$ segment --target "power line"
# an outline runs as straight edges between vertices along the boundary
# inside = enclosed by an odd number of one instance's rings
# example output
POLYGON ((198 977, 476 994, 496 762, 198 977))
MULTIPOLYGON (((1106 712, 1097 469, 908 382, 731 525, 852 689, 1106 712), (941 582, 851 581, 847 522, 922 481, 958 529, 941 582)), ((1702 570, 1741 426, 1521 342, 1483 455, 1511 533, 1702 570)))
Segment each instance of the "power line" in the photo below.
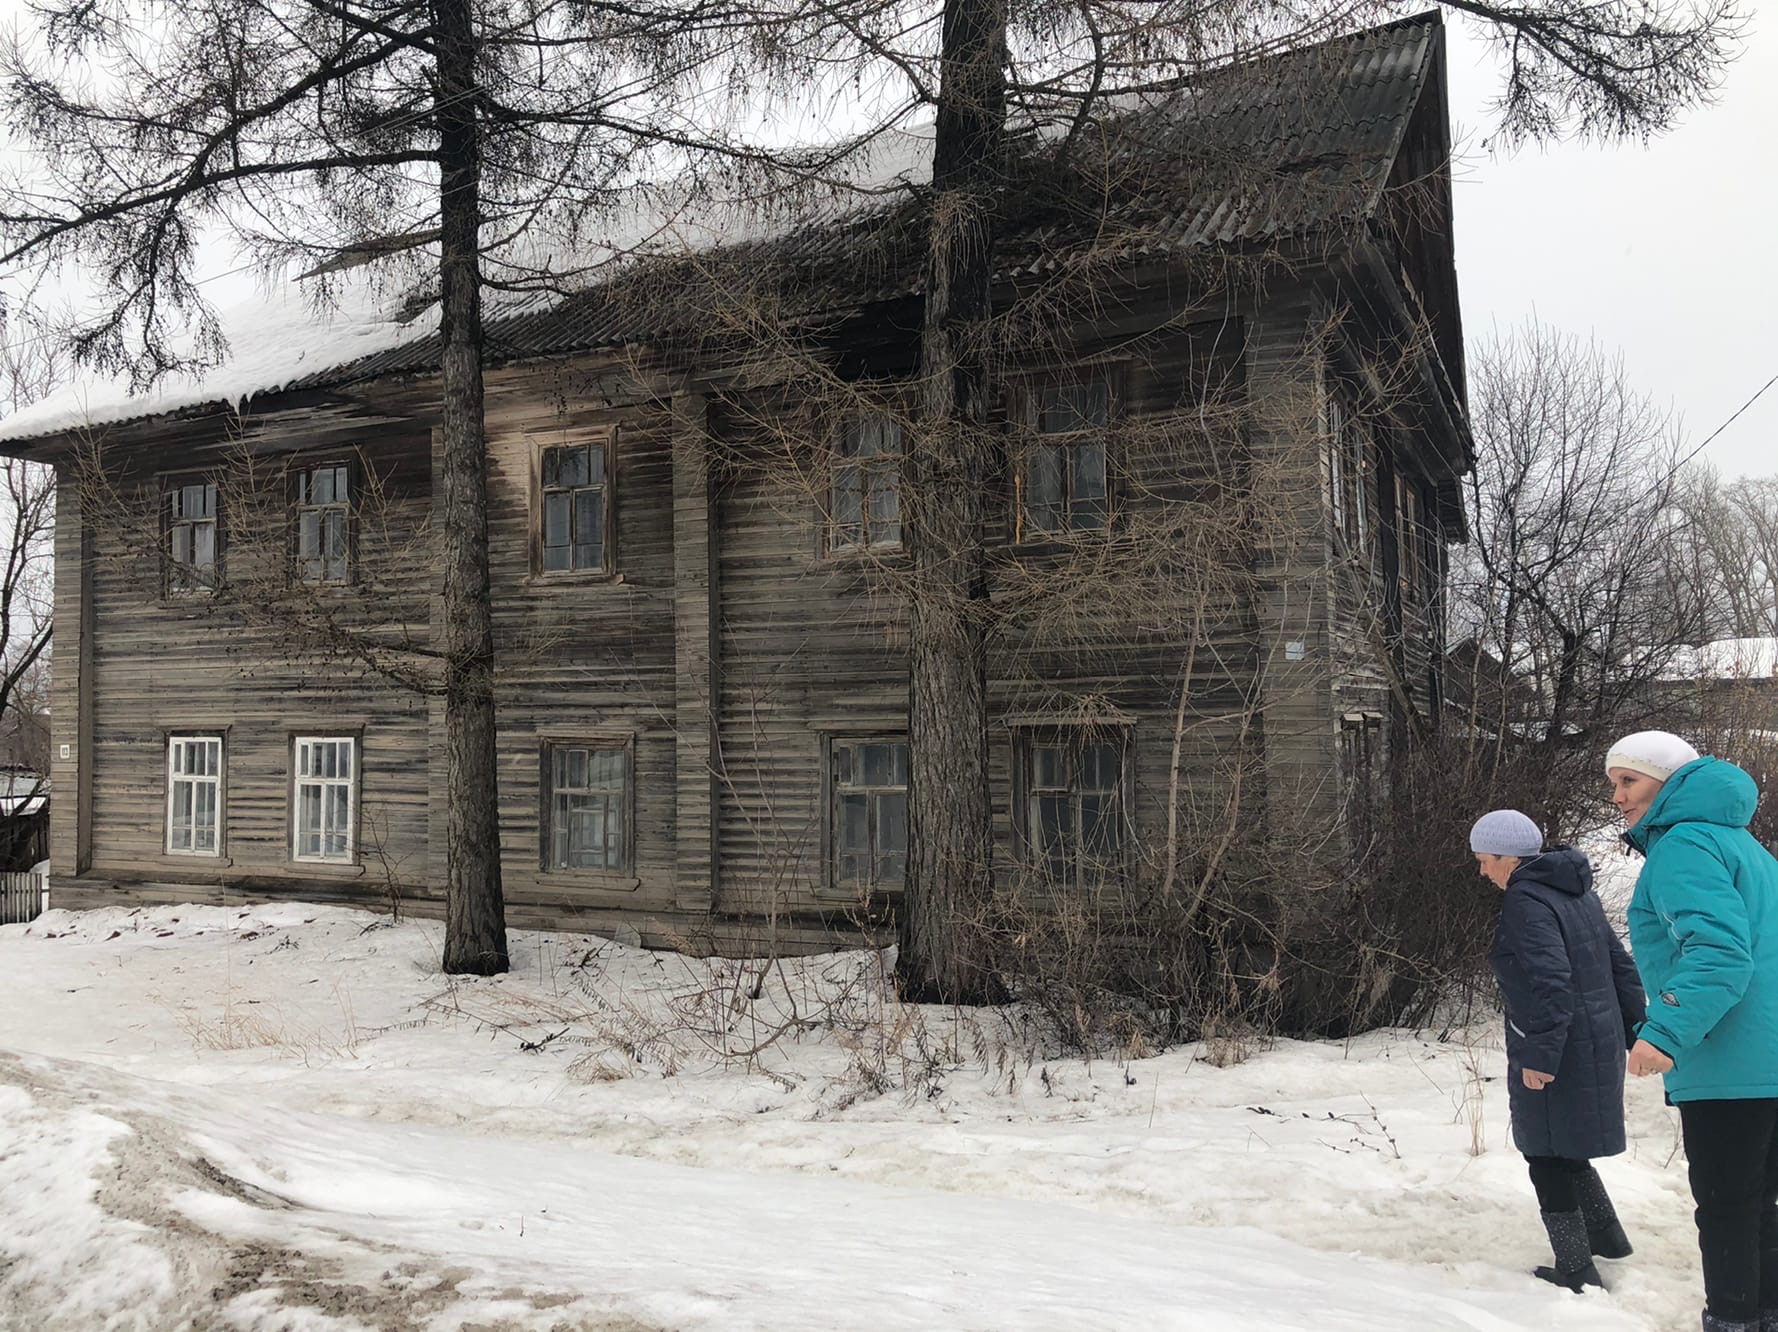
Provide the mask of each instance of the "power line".
POLYGON ((1778 374, 1774 374, 1740 407, 1699 444, 1690 451, 1674 467, 1671 471, 1676 472, 1690 462, 1706 447, 1778 382, 1778 374))

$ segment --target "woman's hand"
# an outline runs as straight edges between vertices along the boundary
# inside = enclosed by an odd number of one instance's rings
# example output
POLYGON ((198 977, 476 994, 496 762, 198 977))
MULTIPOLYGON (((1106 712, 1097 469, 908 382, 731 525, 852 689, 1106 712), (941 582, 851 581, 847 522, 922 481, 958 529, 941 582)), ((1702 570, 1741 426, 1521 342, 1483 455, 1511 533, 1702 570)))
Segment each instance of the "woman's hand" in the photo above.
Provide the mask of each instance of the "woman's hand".
POLYGON ((1627 1061, 1627 1070, 1631 1075, 1639 1077, 1670 1071, 1674 1066, 1673 1060, 1646 1040, 1639 1039, 1631 1049, 1627 1061))
POLYGON ((1541 1090, 1554 1081, 1554 1075, 1527 1068, 1522 1070, 1522 1079, 1524 1084, 1528 1089, 1536 1091, 1541 1090))

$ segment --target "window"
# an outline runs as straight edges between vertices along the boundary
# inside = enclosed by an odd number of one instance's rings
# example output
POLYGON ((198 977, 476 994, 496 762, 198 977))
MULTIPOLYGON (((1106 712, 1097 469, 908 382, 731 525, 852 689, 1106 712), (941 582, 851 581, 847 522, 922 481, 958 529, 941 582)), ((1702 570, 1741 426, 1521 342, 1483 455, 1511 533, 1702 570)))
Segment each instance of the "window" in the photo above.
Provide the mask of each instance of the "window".
POLYGON ((1403 607, 1411 607, 1421 602, 1424 592, 1424 579, 1421 565, 1424 555, 1420 496, 1412 480, 1404 474, 1397 472, 1398 580, 1403 607))
POLYGON ((1022 736, 1023 825, 1024 843, 1032 866, 1053 882, 1078 885, 1103 882, 1120 877, 1125 846, 1124 777, 1125 738, 1102 730, 1022 736))
POLYGON ((177 483, 168 490, 168 549, 169 559, 168 588, 173 591, 188 591, 215 586, 218 560, 217 488, 212 482, 177 483))
POLYGON ((548 801, 544 868, 555 870, 627 871, 630 866, 628 831, 630 756, 628 746, 557 744, 545 748, 548 801))
POLYGON ((848 420, 836 441, 830 479, 828 546, 829 552, 876 549, 900 546, 901 530, 898 477, 903 441, 899 422, 880 414, 848 420))
POLYGON ((607 567, 608 500, 609 493, 606 443, 545 447, 541 457, 542 522, 541 527, 542 567, 545 572, 602 571, 607 567))
POLYGON ((221 822, 222 742, 219 736, 174 736, 169 737, 167 763, 168 784, 166 850, 171 854, 214 857, 221 853, 221 822))
POLYGON ((1381 712, 1354 712, 1343 713, 1340 721, 1339 740, 1340 771, 1344 781, 1348 815, 1348 831, 1361 845, 1367 842, 1372 831, 1374 803, 1379 793, 1376 785, 1378 752, 1383 718, 1381 712))
POLYGON ((349 575, 350 495, 349 468, 344 464, 327 464, 299 470, 296 479, 295 513, 296 523, 296 567, 299 578, 309 582, 343 582, 349 575))
POLYGON ((1368 430, 1343 393, 1335 392, 1329 395, 1329 503, 1332 526, 1337 541, 1342 539, 1347 552, 1360 553, 1368 551, 1370 516, 1368 484, 1370 472, 1368 430))
POLYGON ((1104 530, 1110 519, 1104 432, 1109 420, 1109 390, 1105 380, 1050 385, 1035 391, 1030 399, 1031 427, 1036 437, 1024 449, 1017 485, 1019 499, 1018 538, 1024 542, 1071 532, 1104 530))
POLYGON ((830 746, 832 886, 862 896, 884 888, 900 889, 904 881, 907 851, 908 744, 902 739, 835 739, 830 746))
POLYGON ((295 767, 293 832, 295 858, 302 861, 349 862, 355 858, 355 739, 348 737, 298 738, 295 742, 295 767))

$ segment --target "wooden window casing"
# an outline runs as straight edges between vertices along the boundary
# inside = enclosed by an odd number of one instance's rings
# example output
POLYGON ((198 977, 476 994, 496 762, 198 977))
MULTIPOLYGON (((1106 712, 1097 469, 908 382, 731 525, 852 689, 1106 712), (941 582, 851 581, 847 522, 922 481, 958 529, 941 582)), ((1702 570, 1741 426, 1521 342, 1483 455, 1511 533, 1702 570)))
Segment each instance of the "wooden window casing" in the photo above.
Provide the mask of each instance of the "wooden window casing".
POLYGON ((829 889, 860 899, 881 892, 899 892, 904 885, 908 847, 908 743, 905 736, 835 736, 828 738, 828 811, 826 883, 829 889))
POLYGON ((1397 572, 1400 601, 1405 610, 1422 605, 1424 592, 1421 500, 1416 483, 1408 473, 1397 471, 1396 478, 1397 532, 1398 558, 1397 572))
POLYGON ((295 473, 293 491, 293 554, 297 578, 312 583, 344 583, 351 579, 353 501, 352 468, 345 462, 326 462, 301 467, 295 473))
POLYGON ((900 548, 902 541, 900 494, 900 471, 903 454, 903 436, 900 421, 886 413, 874 413, 848 418, 835 435, 829 476, 826 549, 829 555, 900 548))
POLYGON ((1094 726, 1015 731, 1016 810, 1019 839, 1027 869, 1058 887, 1086 887, 1120 882, 1125 878, 1134 835, 1130 817, 1130 761, 1133 737, 1126 728, 1094 726))
POLYGON ((626 738, 547 741, 542 748, 541 862, 545 872, 629 875, 635 864, 634 823, 634 745, 626 738))
POLYGON ((323 735, 317 736, 300 735, 293 738, 292 759, 291 848, 294 861, 316 863, 355 863, 357 856, 357 832, 359 764, 358 757, 359 744, 356 736, 323 735))
POLYGON ((168 855, 214 858, 222 856, 224 813, 223 737, 213 734, 174 734, 167 737, 166 771, 167 777, 166 822, 164 849, 168 855))
POLYGON ((1109 529, 1111 521, 1111 499, 1107 441, 1113 406, 1110 378, 1101 375, 1075 379, 1060 379, 1031 386, 1023 397, 1028 437, 1020 451, 1015 477, 1017 543, 1031 544, 1109 529))
POLYGON ((543 446, 538 452, 538 501, 535 519, 535 568, 544 576, 609 573, 613 567, 613 440, 609 438, 543 446))
POLYGON ((1371 487, 1375 471, 1372 430, 1353 403, 1355 392, 1341 381, 1328 393, 1329 515, 1335 550, 1344 558, 1368 569, 1374 564, 1373 535, 1374 508, 1371 487))
POLYGON ((168 558, 166 584, 168 592, 174 594, 208 590, 216 586, 220 569, 221 553, 220 506, 218 488, 211 480, 170 480, 164 488, 166 549, 168 558))

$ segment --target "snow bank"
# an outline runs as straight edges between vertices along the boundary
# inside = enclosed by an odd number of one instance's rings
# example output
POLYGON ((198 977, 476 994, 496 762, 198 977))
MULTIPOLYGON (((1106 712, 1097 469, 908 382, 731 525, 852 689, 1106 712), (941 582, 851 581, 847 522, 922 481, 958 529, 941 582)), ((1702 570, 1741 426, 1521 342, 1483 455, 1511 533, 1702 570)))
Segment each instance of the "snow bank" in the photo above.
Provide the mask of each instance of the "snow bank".
POLYGON ((1672 1116, 1651 1084, 1631 1088, 1632 1152, 1602 1166, 1639 1250, 1608 1273, 1612 1294, 1572 1297, 1525 1275, 1546 1253, 1524 1167, 1507 1143, 1502 1053, 1491 1027, 1449 1042, 1397 1031, 1345 1043, 1282 1043, 1219 1069, 1190 1047, 1135 1062, 1042 1058, 1005 1015, 900 1007, 869 952, 841 953, 769 966, 659 955, 583 936, 513 932, 511 974, 454 981, 438 973, 438 927, 301 904, 53 913, 0 931, 0 973, 13 978, 0 1043, 0 1107, 25 1110, 30 1150, 0 1157, 0 1214, 44 1217, 11 1236, 0 1271, 0 1326, 305 1328, 950 1329, 1520 1329, 1637 1332, 1695 1326, 1699 1282, 1672 1116))

